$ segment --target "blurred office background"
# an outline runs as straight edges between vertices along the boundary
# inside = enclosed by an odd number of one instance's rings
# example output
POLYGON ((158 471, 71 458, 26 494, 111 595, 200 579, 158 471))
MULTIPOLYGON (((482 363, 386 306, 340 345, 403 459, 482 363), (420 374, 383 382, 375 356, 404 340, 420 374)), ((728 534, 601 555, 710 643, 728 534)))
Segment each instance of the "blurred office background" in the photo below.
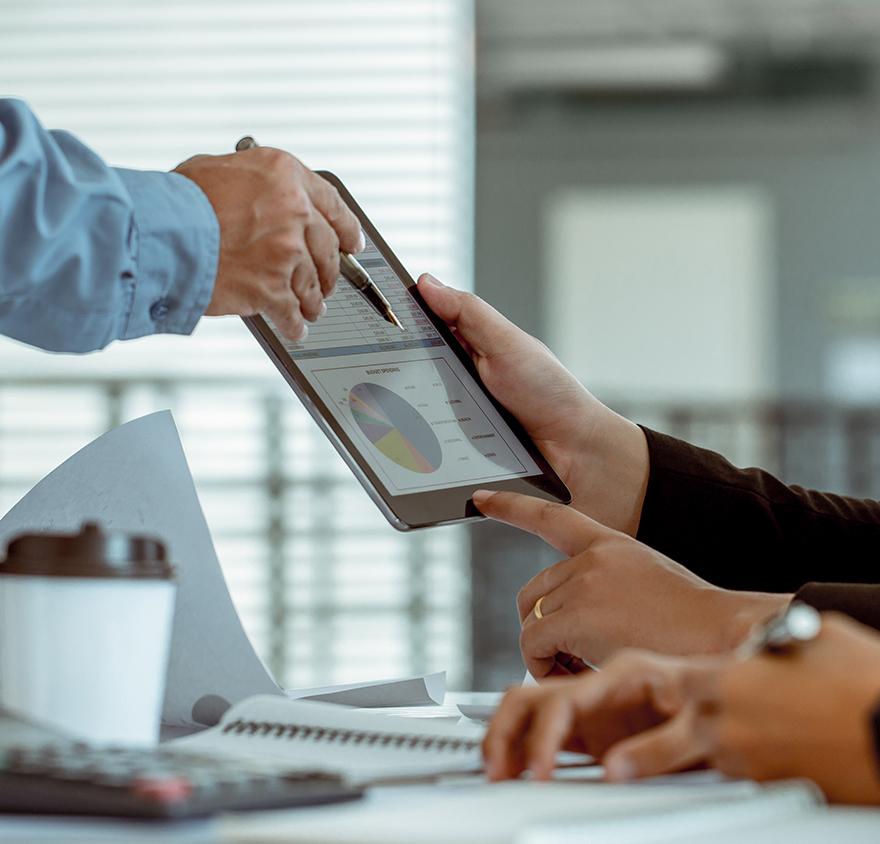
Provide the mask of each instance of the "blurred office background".
MULTIPOLYGON (((874 0, 330 0, 261 0, 245 5, 218 0, 0 0, 0 90, 28 99, 47 125, 73 129, 115 165, 167 169, 195 151, 224 152, 244 133, 296 152, 310 165, 334 170, 345 180, 413 274, 428 269, 453 284, 474 289, 549 344, 596 394, 636 420, 716 448, 738 463, 761 464, 791 482, 872 497, 880 490, 880 8, 874 0)), ((452 686, 497 689, 519 677, 515 591, 556 554, 506 528, 487 524, 398 536, 387 526, 236 320, 204 321, 193 338, 146 338, 83 359, 47 355, 7 341, 0 342, 0 511, 12 504, 43 472, 109 425, 158 407, 173 407, 236 604, 258 648, 285 684, 298 685, 448 668, 452 686)))

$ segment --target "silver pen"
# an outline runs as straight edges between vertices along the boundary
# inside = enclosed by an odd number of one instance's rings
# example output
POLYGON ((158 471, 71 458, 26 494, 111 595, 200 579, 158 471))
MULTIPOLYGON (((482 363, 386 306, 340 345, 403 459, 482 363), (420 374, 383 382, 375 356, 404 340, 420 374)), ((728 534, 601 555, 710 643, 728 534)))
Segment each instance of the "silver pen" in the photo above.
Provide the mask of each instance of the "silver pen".
MULTIPOLYGON (((340 273, 352 287, 358 291, 379 316, 401 330, 406 331, 404 326, 391 307, 389 302, 364 268, 355 258, 348 253, 340 250, 340 273)), ((235 151, 241 151, 254 148, 259 145, 252 136, 244 136, 235 144, 235 151)))

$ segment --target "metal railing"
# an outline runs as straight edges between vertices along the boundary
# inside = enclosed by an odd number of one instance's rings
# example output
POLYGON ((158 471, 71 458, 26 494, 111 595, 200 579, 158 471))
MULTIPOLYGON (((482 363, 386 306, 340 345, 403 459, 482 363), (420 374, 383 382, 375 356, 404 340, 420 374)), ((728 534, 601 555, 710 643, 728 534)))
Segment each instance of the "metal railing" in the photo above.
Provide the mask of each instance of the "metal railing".
MULTIPOLYGON (((449 668, 451 685, 463 687, 482 673, 471 665, 472 630, 478 658, 490 663, 492 656, 478 640, 489 619, 511 612, 516 576, 509 557, 499 561, 501 580, 471 595, 471 576, 492 568, 492 550, 477 544, 479 559, 471 560, 468 529, 458 528, 398 535, 383 520, 296 400, 275 383, 232 378, 57 379, 4 376, 0 379, 0 512, 4 512, 41 476, 94 437, 128 419, 162 408, 172 408, 230 587, 246 627, 260 653, 283 683, 300 685, 449 668)), ((722 453, 738 465, 759 465, 787 482, 864 497, 880 496, 880 407, 833 406, 816 403, 617 403, 616 408, 635 421, 722 453)))
POLYGON ((851 405, 805 402, 667 403, 617 403, 616 408, 628 418, 692 443, 718 451, 738 466, 759 466, 788 483, 865 498, 880 497, 880 406, 851 405))

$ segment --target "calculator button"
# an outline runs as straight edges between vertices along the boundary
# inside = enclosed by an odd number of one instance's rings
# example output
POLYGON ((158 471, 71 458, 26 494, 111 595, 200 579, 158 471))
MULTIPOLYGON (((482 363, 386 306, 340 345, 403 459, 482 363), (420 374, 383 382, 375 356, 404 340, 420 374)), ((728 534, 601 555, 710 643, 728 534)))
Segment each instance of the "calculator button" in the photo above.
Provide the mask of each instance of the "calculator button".
POLYGON ((148 778, 144 777, 135 780, 132 784, 132 790, 139 797, 165 803, 178 802, 186 799, 192 793, 192 785, 186 778, 180 777, 148 778))

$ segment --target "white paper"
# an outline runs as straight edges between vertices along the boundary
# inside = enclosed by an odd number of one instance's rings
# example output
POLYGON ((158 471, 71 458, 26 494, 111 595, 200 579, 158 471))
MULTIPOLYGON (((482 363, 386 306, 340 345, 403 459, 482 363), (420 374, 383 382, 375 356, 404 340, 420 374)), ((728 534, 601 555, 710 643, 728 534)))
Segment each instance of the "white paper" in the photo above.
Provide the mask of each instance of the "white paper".
POLYGON ((216 724, 229 706, 253 695, 268 694, 307 697, 350 706, 369 707, 427 705, 442 702, 445 690, 445 674, 282 692, 250 643, 230 597, 171 412, 163 410, 128 423, 101 436, 51 472, 0 520, 0 549, 16 534, 31 531, 77 531, 85 520, 97 521, 106 528, 156 536, 165 542, 176 573, 178 587, 162 720, 166 726, 187 728, 216 724))
POLYGON ((445 671, 409 678, 395 679, 292 690, 286 690, 287 697, 299 700, 305 699, 364 708, 399 707, 413 707, 438 705, 443 703, 445 695, 445 671))
POLYGON ((177 574, 178 588, 162 721, 172 725, 216 722, 227 706, 253 694, 280 694, 280 690, 255 652, 242 627, 228 591, 171 414, 165 410, 137 419, 105 434, 72 456, 46 477, 0 520, 0 548, 17 533, 38 530, 76 531, 84 520, 96 520, 106 528, 156 536, 165 541, 177 574))
MULTIPOLYGON (((668 814, 679 820, 686 809, 697 810, 704 806, 722 807, 731 812, 763 798, 773 801, 781 817, 811 812, 816 799, 811 787, 797 785, 773 786, 768 789, 747 781, 700 785, 684 780, 680 786, 671 783, 618 785, 599 783, 539 783, 520 781, 492 784, 478 782, 372 789, 364 801, 324 808, 305 808, 290 812, 258 814, 245 819, 230 816, 224 820, 224 835, 231 839, 283 844, 388 844, 418 842, 422 844, 507 844, 524 840, 525 834, 549 824, 579 823, 579 842, 593 842, 592 829, 613 832, 618 825, 625 834, 639 826, 648 832, 668 814)), ((636 836, 622 839, 629 844, 643 840, 636 836)), ((604 842, 617 841, 613 837, 598 839, 604 842)), ((666 842, 679 841, 672 833, 666 842)))
MULTIPOLYGON (((771 823, 792 824, 805 817, 816 818, 819 795, 806 785, 781 783, 768 785, 747 799, 713 801, 684 807, 672 805, 658 811, 646 814, 635 812, 626 817, 583 819, 577 822, 550 822, 532 826, 516 836, 514 844, 582 844, 586 833, 590 844, 681 844, 685 841, 702 844, 710 838, 715 842, 719 833, 737 831, 736 842, 753 841, 754 826, 761 828, 771 823)), ((786 836, 783 840, 802 841, 799 836, 786 836)))
POLYGON ((465 696, 465 700, 456 702, 458 709, 463 716, 475 721, 488 722, 493 716, 504 697, 504 693, 483 692, 485 693, 470 693, 465 696))

